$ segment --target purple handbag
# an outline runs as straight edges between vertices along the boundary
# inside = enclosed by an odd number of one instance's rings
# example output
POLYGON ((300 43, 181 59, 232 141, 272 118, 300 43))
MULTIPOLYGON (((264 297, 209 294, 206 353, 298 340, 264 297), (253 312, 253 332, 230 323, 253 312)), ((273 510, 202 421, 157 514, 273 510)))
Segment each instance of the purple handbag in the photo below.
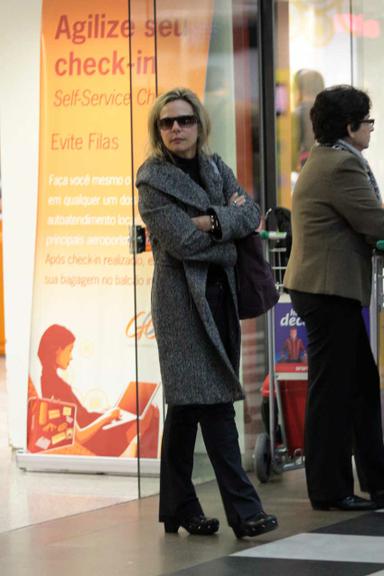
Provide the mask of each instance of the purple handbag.
POLYGON ((264 257, 263 250, 262 241, 258 233, 256 232, 236 241, 238 258, 235 268, 237 279, 238 301, 238 309, 240 319, 246 319, 258 317, 273 307, 277 302, 279 298, 279 293, 276 287, 271 267, 264 257))

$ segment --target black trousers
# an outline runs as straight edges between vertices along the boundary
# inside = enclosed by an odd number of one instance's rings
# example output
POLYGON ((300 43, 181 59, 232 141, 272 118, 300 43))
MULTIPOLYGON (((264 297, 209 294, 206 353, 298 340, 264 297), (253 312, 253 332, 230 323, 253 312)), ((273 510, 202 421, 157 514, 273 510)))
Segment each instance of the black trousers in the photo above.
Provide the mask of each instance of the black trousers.
POLYGON ((234 525, 251 518, 262 510, 260 499, 242 466, 233 403, 222 403, 224 404, 203 405, 168 406, 163 435, 161 459, 160 492, 160 505, 159 520, 164 521, 166 517, 186 517, 203 513, 192 482, 193 457, 198 424, 200 424, 202 434, 209 458, 213 466, 223 503, 228 523, 234 525))
MULTIPOLYGON (((260 499, 242 466, 237 430, 235 420, 235 411, 232 403, 222 403, 210 405, 172 405, 168 406, 163 433, 161 459, 159 520, 163 521, 168 517, 186 517, 203 513, 192 482, 194 452, 197 430, 200 425, 205 446, 216 476, 227 519, 230 525, 237 525, 242 521, 250 519, 262 510, 260 499)), ((225 279, 218 277, 207 285, 207 298, 220 335, 226 350, 230 355, 229 320, 232 312, 230 297, 225 279)))
POLYGON ((384 452, 381 415, 379 374, 372 354, 359 303, 354 300, 336 296, 318 295, 294 291, 290 291, 293 308, 305 322, 308 338, 308 353, 309 385, 306 414, 304 450, 308 493, 311 500, 321 501, 341 499, 354 493, 354 484, 352 464, 352 454, 354 454, 361 490, 369 492, 384 489, 384 452))

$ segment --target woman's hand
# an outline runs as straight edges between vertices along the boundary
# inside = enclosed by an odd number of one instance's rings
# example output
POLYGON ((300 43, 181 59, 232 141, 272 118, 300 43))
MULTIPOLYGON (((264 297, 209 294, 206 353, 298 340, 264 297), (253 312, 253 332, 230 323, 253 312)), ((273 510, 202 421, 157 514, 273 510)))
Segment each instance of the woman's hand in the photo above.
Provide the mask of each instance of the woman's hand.
MULTIPOLYGON (((211 219, 209 215, 202 215, 204 216, 193 217, 192 220, 198 230, 205 232, 212 232, 212 224, 211 219)), ((234 193, 230 198, 228 202, 229 206, 235 205, 236 206, 242 206, 246 201, 246 197, 242 194, 234 193)))
POLYGON ((120 418, 120 409, 118 408, 112 408, 103 414, 102 419, 103 417, 103 425, 109 424, 111 422, 115 420, 119 420, 120 418))
POLYGON ((119 408, 111 408, 101 415, 95 420, 86 426, 82 428, 75 424, 75 430, 76 440, 81 444, 83 444, 90 440, 98 431, 112 422, 120 419, 120 414, 121 412, 119 408))
MULTIPOLYGON (((204 216, 192 217, 192 221, 195 225, 197 229, 203 232, 208 232, 208 233, 212 231, 212 223, 211 219, 209 215, 202 215, 204 216)), ((234 193, 230 198, 228 202, 228 206, 236 206, 241 207, 246 201, 246 197, 242 194, 234 193)))
POLYGON ((230 206, 234 205, 237 206, 241 206, 245 203, 246 199, 245 195, 236 193, 234 193, 230 198, 228 204, 230 206))
POLYGON ((210 232, 212 224, 211 225, 211 220, 209 215, 204 215, 202 216, 194 217, 193 216, 192 221, 195 225, 197 229, 203 232, 210 232))

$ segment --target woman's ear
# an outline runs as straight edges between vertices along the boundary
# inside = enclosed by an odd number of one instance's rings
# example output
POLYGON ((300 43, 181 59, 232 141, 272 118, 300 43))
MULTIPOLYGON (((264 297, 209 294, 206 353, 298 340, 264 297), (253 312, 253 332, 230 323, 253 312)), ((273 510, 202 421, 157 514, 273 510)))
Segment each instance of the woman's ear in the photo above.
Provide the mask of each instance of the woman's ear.
POLYGON ((359 127, 356 123, 348 123, 346 129, 347 127, 347 131, 349 139, 353 141, 355 138, 355 134, 359 127))
POLYGON ((353 137, 355 132, 358 131, 361 125, 361 122, 355 121, 353 121, 347 125, 348 135, 351 137, 353 137))

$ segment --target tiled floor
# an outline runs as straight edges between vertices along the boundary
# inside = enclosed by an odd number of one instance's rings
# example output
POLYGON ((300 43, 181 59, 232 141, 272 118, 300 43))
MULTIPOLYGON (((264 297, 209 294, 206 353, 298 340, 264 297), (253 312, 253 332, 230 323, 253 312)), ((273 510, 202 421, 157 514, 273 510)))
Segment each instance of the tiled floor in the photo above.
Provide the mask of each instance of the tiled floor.
POLYGON ((379 512, 366 515, 337 512, 314 512, 306 501, 302 469, 287 473, 280 478, 258 488, 266 509, 278 515, 280 526, 278 530, 254 539, 237 540, 226 524, 216 484, 212 482, 199 487, 198 492, 207 513, 217 515, 221 522, 220 533, 211 537, 190 536, 181 529, 179 534, 165 535, 157 520, 158 497, 152 497, 69 516, 0 534, 0 576, 69 576, 106 576, 163 576, 171 574, 181 576, 252 576, 256 575, 281 576, 368 576, 384 570, 384 514, 379 512))
POLYGON ((253 477, 266 509, 279 517, 279 530, 254 539, 237 540, 226 522, 216 483, 210 482, 198 487, 199 496, 207 513, 218 517, 221 522, 220 533, 211 537, 190 536, 181 529, 179 534, 165 535, 157 520, 158 496, 153 496, 137 500, 136 479, 123 477, 58 474, 26 473, 17 469, 6 440, 5 389, 3 382, 0 387, 0 575, 5 576, 135 576, 239 576, 263 575, 274 576, 384 576, 384 513, 377 512, 365 515, 339 512, 316 512, 311 509, 306 498, 304 474, 302 469, 287 472, 260 486, 253 477))
POLYGON ((268 574, 268 576, 307 576, 384 576, 384 517, 382 513, 376 512, 334 524, 328 527, 308 533, 303 533, 250 548, 211 562, 173 573, 176 576, 202 576, 207 574, 221 576, 251 576, 255 574, 268 574))

